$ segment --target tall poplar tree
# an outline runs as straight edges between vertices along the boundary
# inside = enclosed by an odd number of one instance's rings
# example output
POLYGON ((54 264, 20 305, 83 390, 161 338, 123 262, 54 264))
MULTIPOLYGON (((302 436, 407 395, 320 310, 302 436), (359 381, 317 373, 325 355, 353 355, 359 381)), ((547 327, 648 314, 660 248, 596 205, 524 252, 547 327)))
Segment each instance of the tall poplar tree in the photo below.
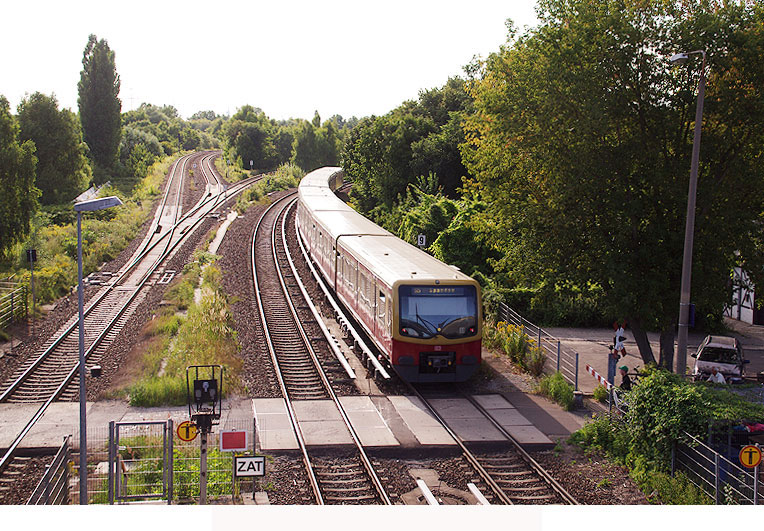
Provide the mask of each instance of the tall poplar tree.
POLYGON ((17 243, 23 240, 29 232, 32 215, 36 209, 39 192, 34 185, 36 159, 34 155, 35 147, 33 141, 27 141, 20 144, 18 140, 18 124, 10 112, 8 100, 0 95, 0 198, 0 255, 3 255, 17 243))
MULTIPOLYGON (((83 68, 78 86, 78 102, 84 139, 90 148, 92 158, 95 162, 97 170, 106 170, 112 168, 116 160, 121 136, 121 102, 119 98, 120 80, 116 70, 114 53, 109 47, 107 41, 103 39, 99 41, 95 35, 90 34, 83 56, 83 68)), ((100 171, 96 171, 97 180, 100 171)))

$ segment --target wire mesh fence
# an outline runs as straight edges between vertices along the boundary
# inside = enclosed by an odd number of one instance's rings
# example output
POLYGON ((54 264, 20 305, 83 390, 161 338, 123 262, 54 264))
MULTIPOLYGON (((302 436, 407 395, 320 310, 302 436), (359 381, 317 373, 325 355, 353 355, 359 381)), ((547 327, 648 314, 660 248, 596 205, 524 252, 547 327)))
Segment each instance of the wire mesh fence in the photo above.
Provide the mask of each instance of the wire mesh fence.
POLYGON ((713 499, 716 504, 758 504, 760 496, 759 487, 759 467, 753 470, 749 470, 742 467, 728 458, 689 434, 685 434, 685 441, 676 441, 672 457, 672 471, 682 471, 691 482, 713 499))
POLYGON ((555 372, 560 372, 564 378, 578 390, 579 353, 564 347, 559 339, 546 332, 539 326, 526 319, 505 303, 499 303, 499 318, 507 323, 521 328, 529 339, 533 339, 544 354, 547 361, 544 366, 544 372, 548 373, 555 372))

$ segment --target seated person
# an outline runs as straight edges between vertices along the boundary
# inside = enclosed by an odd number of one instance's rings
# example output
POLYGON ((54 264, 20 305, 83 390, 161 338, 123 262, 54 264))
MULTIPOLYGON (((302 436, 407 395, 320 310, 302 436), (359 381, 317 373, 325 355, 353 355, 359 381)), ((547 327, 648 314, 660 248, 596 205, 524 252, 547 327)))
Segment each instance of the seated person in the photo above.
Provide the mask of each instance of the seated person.
POLYGON ((724 375, 718 371, 717 367, 712 367, 711 374, 708 378, 707 381, 714 383, 721 384, 725 384, 726 382, 724 375))

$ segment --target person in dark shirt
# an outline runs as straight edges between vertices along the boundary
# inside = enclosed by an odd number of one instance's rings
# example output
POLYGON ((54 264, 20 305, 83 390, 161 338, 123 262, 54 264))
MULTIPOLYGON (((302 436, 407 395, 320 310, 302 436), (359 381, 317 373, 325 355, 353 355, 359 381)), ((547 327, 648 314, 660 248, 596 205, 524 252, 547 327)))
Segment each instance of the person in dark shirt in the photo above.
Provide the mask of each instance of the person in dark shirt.
POLYGON ((622 380, 620 387, 623 391, 630 391, 632 387, 632 382, 628 374, 628 367, 624 365, 618 368, 621 374, 622 380))

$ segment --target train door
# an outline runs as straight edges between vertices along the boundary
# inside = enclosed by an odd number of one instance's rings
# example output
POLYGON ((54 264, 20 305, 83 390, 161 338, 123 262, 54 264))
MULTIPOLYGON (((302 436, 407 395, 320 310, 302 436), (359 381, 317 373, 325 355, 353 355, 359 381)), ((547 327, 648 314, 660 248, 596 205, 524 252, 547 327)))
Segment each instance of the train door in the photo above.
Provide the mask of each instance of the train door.
POLYGON ((389 290, 383 285, 378 283, 376 286, 376 335, 378 339, 389 352, 391 348, 391 325, 392 301, 389 290))
POLYGON ((367 269, 359 264, 358 279, 358 302, 357 307, 358 313, 361 319, 372 333, 374 329, 374 320, 375 298, 373 292, 373 279, 367 269))

